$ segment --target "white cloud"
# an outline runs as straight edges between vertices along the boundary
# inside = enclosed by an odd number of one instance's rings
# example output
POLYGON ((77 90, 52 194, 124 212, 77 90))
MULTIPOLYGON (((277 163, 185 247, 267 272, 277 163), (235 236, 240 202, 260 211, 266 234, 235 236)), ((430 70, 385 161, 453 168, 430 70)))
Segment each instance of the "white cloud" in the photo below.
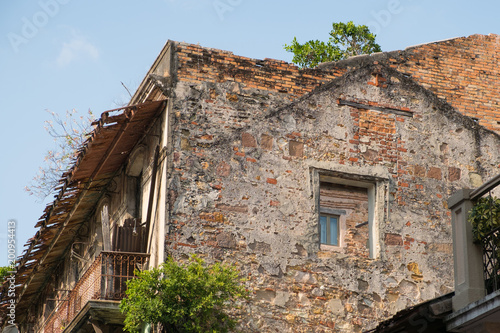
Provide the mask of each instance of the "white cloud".
POLYGON ((63 43, 61 50, 57 58, 56 62, 59 67, 64 67, 76 60, 89 58, 95 61, 99 56, 99 52, 96 46, 95 46, 83 37, 79 36, 73 36, 71 40, 68 42, 63 43))

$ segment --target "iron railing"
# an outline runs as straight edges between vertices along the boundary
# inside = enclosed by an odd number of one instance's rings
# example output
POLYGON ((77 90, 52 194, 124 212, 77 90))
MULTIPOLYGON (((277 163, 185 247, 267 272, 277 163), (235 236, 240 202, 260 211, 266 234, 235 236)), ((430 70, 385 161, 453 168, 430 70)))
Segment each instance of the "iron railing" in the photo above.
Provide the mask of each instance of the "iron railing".
POLYGON ((115 252, 102 252, 86 271, 66 297, 60 301, 45 322, 44 327, 44 333, 58 333, 64 331, 65 327, 72 321, 90 300, 120 300, 125 296, 126 282, 135 277, 133 272, 137 269, 142 270, 147 268, 149 258, 149 254, 139 253, 115 252))
POLYGON ((489 294, 499 289, 500 289, 500 227, 493 230, 489 233, 482 239, 483 261, 483 265, 484 277, 486 293, 489 294))

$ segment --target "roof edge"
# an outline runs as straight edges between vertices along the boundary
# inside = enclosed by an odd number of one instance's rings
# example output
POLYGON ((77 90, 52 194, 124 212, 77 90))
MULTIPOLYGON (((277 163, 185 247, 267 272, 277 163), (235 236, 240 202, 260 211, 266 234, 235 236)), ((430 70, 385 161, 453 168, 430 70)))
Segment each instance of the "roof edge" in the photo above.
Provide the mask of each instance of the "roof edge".
POLYGON ((418 44, 409 46, 402 50, 396 50, 366 54, 352 56, 348 58, 337 61, 325 62, 318 65, 317 68, 324 70, 330 70, 333 68, 344 68, 360 66, 371 62, 378 61, 387 60, 396 56, 400 56, 406 52, 411 51, 418 48, 430 45, 444 43, 461 39, 480 38, 492 37, 493 38, 500 38, 500 35, 491 33, 487 35, 478 34, 474 34, 469 36, 455 37, 431 42, 418 44))

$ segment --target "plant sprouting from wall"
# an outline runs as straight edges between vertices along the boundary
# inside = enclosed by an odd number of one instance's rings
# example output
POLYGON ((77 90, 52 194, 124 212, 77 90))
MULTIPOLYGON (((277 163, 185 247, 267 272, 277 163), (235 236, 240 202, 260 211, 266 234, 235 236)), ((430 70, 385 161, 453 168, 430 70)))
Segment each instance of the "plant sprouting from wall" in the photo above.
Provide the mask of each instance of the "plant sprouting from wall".
POLYGON ((170 258, 158 268, 154 268, 148 271, 136 272, 137 278, 128 281, 126 293, 127 297, 122 300, 120 306, 121 311, 126 315, 125 324, 125 330, 132 332, 138 332, 142 324, 160 324, 163 332, 227 332, 233 329, 237 323, 236 319, 227 313, 228 308, 235 308, 238 299, 247 297, 248 293, 244 286, 235 267, 218 263, 207 266, 203 260, 193 255, 188 264, 179 264, 170 258))
POLYGON ((64 118, 54 112, 48 111, 52 119, 44 121, 44 128, 53 139, 55 143, 55 149, 47 151, 44 157, 44 164, 40 167, 38 172, 29 185, 25 187, 26 191, 42 200, 56 191, 57 186, 60 184, 60 180, 64 173, 68 171, 71 166, 75 161, 79 150, 83 145, 92 129, 91 123, 94 118, 92 112, 89 110, 86 116, 79 116, 74 109, 70 111, 66 111, 64 118))
POLYGON ((485 236, 495 228, 500 227, 500 199, 492 196, 484 197, 479 199, 469 213, 468 217, 468 221, 472 224, 472 229, 474 241, 478 243, 482 241, 485 236))
POLYGON ((330 37, 327 42, 316 40, 310 40, 301 45, 295 36, 290 45, 284 44, 284 50, 294 53, 293 62, 302 68, 307 67, 314 67, 323 62, 336 61, 347 58, 351 56, 363 54, 369 54, 381 51, 381 47, 375 41, 376 35, 370 32, 369 28, 365 25, 355 25, 351 20, 347 23, 340 22, 332 24, 332 29, 329 33, 330 37))

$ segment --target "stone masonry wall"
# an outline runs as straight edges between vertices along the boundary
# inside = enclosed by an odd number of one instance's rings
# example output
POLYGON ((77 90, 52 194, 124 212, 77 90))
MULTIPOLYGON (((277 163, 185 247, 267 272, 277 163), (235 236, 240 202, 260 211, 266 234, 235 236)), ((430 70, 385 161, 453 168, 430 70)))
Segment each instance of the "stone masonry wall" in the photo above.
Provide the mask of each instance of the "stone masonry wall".
POLYGON ((473 186, 497 173, 499 161, 496 153, 500 147, 499 137, 456 112, 447 104, 403 75, 382 66, 368 66, 349 73, 304 95, 310 88, 299 89, 303 75, 280 63, 268 62, 264 69, 252 62, 238 65, 239 59, 225 59, 230 62, 223 65, 206 51, 180 44, 177 56, 177 80, 173 107, 171 167, 169 181, 169 230, 166 247, 168 254, 180 259, 195 251, 208 259, 237 263, 246 277, 253 298, 240 312, 245 332, 358 332, 372 328, 379 322, 401 309, 453 290, 451 225, 446 200, 455 189, 473 186), (320 250, 318 230, 318 184, 317 173, 335 178, 345 176, 348 181, 367 180, 376 182, 376 224, 372 241, 377 245, 374 257, 341 251, 320 250), (289 90, 303 96, 290 103, 290 95, 273 86, 271 65, 278 75, 293 76, 289 90), (269 77, 269 86, 265 86, 265 71, 269 77))

